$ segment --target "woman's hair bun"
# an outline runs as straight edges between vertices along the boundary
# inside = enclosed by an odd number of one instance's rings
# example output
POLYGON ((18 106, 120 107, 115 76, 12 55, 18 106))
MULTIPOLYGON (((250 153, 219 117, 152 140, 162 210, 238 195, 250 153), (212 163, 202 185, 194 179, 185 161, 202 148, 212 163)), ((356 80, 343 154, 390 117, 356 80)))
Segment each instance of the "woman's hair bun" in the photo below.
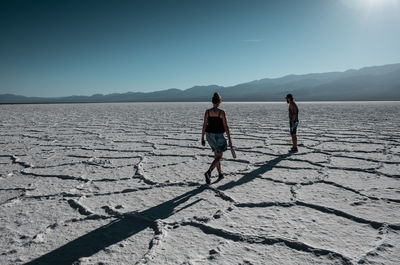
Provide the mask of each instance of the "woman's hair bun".
POLYGON ((221 97, 218 92, 215 92, 213 96, 212 101, 213 104, 217 104, 221 102, 221 97))

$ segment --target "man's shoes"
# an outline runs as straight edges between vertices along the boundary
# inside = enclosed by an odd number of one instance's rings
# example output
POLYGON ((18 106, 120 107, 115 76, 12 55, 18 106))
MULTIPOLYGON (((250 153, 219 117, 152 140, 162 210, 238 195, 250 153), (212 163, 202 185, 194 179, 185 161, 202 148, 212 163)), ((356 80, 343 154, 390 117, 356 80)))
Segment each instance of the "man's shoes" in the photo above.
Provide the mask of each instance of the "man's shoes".
POLYGON ((208 171, 204 174, 205 176, 206 184, 208 184, 208 186, 211 182, 211 173, 212 172, 208 171))
POLYGON ((223 179, 224 179, 224 175, 222 173, 220 174, 219 175, 217 181, 217 182, 223 179))
POLYGON ((292 147, 289 151, 289 153, 294 153, 298 152, 298 148, 296 147, 292 147))

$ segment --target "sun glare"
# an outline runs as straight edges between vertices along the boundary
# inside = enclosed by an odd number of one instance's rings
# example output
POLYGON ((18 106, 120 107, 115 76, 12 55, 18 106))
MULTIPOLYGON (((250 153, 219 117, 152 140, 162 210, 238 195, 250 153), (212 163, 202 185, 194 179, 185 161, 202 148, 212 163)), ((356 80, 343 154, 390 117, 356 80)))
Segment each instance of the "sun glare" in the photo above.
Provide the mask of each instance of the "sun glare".
POLYGON ((371 7, 375 7, 380 6, 387 4, 390 4, 390 2, 394 3, 397 1, 389 0, 364 0, 362 1, 366 3, 365 4, 371 7))
POLYGON ((400 0, 342 0, 342 3, 350 7, 360 9, 366 9, 370 12, 372 12, 375 10, 377 10, 385 8, 389 8, 400 5, 400 0))

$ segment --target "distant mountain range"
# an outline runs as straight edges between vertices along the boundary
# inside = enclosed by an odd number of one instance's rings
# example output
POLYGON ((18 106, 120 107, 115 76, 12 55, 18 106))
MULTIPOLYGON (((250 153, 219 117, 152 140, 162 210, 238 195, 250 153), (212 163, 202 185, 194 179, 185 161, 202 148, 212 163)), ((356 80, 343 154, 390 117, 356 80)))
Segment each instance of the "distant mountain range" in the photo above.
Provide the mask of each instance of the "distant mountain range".
POLYGON ((0 103, 72 103, 95 102, 150 102, 209 101, 214 92, 219 92, 225 101, 282 101, 287 93, 293 93, 296 100, 305 101, 353 101, 370 100, 375 101, 379 100, 388 101, 393 100, 400 101, 400 63, 381 66, 375 66, 341 72, 316 73, 301 75, 289 75, 279 78, 268 78, 227 87, 214 85, 206 86, 195 86, 186 90, 172 89, 146 93, 138 92, 116 93, 104 95, 102 94, 97 94, 90 96, 74 96, 53 98, 43 97, 28 97, 11 94, 4 94, 0 95, 0 103))

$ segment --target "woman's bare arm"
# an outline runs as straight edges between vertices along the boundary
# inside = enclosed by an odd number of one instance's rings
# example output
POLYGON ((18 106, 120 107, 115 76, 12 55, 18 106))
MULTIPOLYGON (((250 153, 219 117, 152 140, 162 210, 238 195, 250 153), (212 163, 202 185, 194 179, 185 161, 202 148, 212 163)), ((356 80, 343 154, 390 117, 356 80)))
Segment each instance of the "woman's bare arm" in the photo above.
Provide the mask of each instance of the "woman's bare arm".
POLYGON ((204 137, 207 124, 208 114, 207 110, 204 115, 204 118, 202 131, 201 142, 203 146, 205 146, 205 142, 204 137))
POLYGON ((223 125, 228 138, 228 144, 231 148, 232 147, 232 143, 231 139, 230 132, 226 117, 225 113, 223 110, 222 115, 223 125))

